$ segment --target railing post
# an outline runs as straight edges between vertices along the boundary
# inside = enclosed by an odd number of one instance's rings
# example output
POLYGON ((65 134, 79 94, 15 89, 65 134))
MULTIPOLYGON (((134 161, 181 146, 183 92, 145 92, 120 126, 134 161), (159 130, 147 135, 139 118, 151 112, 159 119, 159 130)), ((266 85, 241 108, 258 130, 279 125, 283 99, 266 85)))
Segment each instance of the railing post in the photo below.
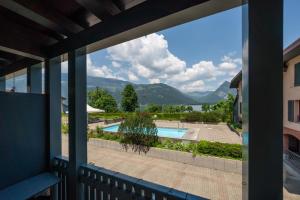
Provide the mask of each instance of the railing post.
POLYGON ((0 91, 5 91, 6 89, 6 81, 5 76, 1 77, 0 78, 0 91))
POLYGON ((262 200, 266 199, 279 200, 283 200, 283 161, 282 157, 283 125, 283 56, 283 0, 246 0, 246 4, 243 7, 243 142, 244 146, 243 159, 243 200, 262 200))
POLYGON ((68 188, 68 199, 73 200, 77 200, 82 199, 82 185, 79 181, 79 168, 82 164, 87 163, 87 124, 86 101, 87 96, 86 83, 87 70, 86 67, 86 52, 85 48, 81 48, 68 53, 68 77, 69 99, 69 161, 68 188))
POLYGON ((27 69, 27 91, 28 93, 32 93, 41 94, 42 92, 42 64, 43 64, 42 62, 35 65, 31 66, 30 65, 27 69))
MULTIPOLYGON (((50 170, 52 170, 52 163, 51 163, 56 156, 60 156, 61 154, 62 143, 61 138, 61 61, 60 57, 56 57, 45 61, 45 93, 47 96, 47 101, 48 109, 47 107, 48 119, 48 135, 49 133, 48 141, 48 145, 49 153, 48 158, 49 162, 50 170)), ((52 195, 54 200, 58 199, 58 193, 57 186, 52 188, 52 195)), ((32 92, 36 92, 42 88, 31 87, 32 92)), ((40 79, 36 79, 39 81, 42 81, 40 79)))

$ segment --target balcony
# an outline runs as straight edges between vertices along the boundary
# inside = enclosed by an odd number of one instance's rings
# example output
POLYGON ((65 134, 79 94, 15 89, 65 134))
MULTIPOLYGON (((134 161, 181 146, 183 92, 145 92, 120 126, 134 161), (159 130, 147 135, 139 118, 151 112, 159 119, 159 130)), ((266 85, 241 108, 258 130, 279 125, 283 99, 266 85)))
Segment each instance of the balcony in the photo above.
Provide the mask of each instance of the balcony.
POLYGON ((0 41, 0 157, 0 199, 38 199, 42 196, 58 200, 64 199, 79 200, 109 199, 113 200, 128 199, 162 200, 181 199, 205 199, 190 194, 118 173, 87 164, 87 127, 86 98, 87 54, 117 44, 151 33, 190 21, 201 18, 242 5, 244 25, 243 29, 243 58, 244 95, 243 115, 244 119, 244 178, 243 199, 256 200, 265 199, 282 200, 282 188, 282 82, 283 0, 273 0, 270 7, 270 1, 261 1, 249 0, 249 5, 240 0, 196 0, 182 1, 166 0, 162 1, 154 0, 140 1, 108 0, 103 3, 95 0, 41 1, 29 1, 13 0, 11 1, 1 1, 0 20, 2 27, 0 41), (69 138, 69 160, 62 158, 61 139, 61 74, 62 62, 68 60, 69 138), (18 93, 13 90, 7 92, 3 77, 23 69, 27 70, 26 93, 18 93), (262 99, 272 99, 267 105, 262 99), (266 185, 266 180, 272 183, 266 185))

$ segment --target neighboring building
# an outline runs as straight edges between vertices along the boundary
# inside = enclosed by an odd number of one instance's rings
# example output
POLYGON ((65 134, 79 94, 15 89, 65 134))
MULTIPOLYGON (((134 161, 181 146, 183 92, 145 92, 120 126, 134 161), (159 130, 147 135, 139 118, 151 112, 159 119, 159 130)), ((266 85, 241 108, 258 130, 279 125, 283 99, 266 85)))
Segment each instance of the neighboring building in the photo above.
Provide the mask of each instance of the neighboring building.
POLYGON ((284 146, 284 150, 288 150, 294 152, 300 156, 300 39, 296 41, 284 50, 284 61, 283 84, 283 109, 284 113, 283 115, 283 119, 284 131, 283 129, 284 138, 283 142, 284 146))
POLYGON ((235 88, 237 89, 237 93, 236 98, 234 102, 233 115, 233 121, 236 123, 242 123, 242 71, 240 71, 232 80, 230 84, 230 88, 235 88))

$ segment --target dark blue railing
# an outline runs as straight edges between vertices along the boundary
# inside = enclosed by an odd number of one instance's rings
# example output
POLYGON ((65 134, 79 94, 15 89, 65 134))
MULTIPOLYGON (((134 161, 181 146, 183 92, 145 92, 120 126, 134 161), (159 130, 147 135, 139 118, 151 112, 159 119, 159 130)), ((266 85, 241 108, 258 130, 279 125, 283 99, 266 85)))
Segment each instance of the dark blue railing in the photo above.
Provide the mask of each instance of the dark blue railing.
MULTIPOLYGON (((140 179, 132 177, 116 172, 92 165, 87 164, 81 166, 79 171, 80 175, 80 181, 83 186, 83 192, 85 200, 125 200, 129 199, 136 200, 187 200, 198 199, 205 200, 203 198, 196 196, 167 187, 163 186, 150 182, 140 179)), ((59 186, 59 199, 66 199, 66 184, 68 161, 64 158, 55 158, 54 167, 62 181, 59 186)))

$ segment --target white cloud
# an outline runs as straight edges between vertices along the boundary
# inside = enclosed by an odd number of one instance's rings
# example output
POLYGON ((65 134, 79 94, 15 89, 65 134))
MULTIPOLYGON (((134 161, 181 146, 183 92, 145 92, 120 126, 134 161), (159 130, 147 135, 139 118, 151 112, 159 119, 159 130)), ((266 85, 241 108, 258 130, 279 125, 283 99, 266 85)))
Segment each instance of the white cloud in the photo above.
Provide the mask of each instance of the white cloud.
POLYGON ((160 79, 156 78, 152 78, 154 79, 149 79, 149 81, 151 84, 160 83, 160 79))
MULTIPOLYGON (((212 60, 202 60, 190 66, 187 66, 186 62, 175 55, 168 49, 168 42, 165 37, 161 34, 154 33, 143 37, 120 44, 107 49, 108 57, 111 61, 113 68, 119 68, 112 71, 114 71, 118 70, 118 73, 125 74, 129 81, 137 81, 141 83, 165 83, 185 91, 201 91, 217 87, 219 82, 231 79, 241 68, 242 60, 234 57, 235 53, 229 53, 221 58, 219 63, 215 64, 212 60)), ((101 66, 102 71, 101 76, 112 76, 113 72, 105 66, 101 66)), ((92 71, 96 71, 95 67, 91 67, 92 71)))
POLYGON ((112 66, 116 68, 120 68, 121 66, 122 65, 118 62, 114 61, 112 61, 112 66))
POLYGON ((128 79, 131 81, 136 81, 140 79, 133 73, 134 72, 129 71, 128 74, 128 79))
POLYGON ((188 92, 201 91, 207 90, 207 87, 206 89, 204 81, 200 80, 198 80, 196 81, 190 82, 181 86, 180 89, 180 90, 188 92))
POLYGON ((62 62, 61 65, 61 69, 62 73, 68 73, 68 62, 66 61, 64 62, 62 62))
POLYGON ((90 55, 87 55, 87 74, 88 76, 99 77, 113 78, 117 78, 112 70, 105 65, 100 66, 96 66, 92 61, 90 55))
POLYGON ((160 74, 174 74, 179 73, 186 68, 186 63, 171 53, 168 49, 168 43, 163 35, 154 33, 143 37, 120 44, 109 48, 107 50, 108 53, 112 62, 127 62, 132 68, 132 70, 137 70, 139 75, 148 78, 152 78, 156 77, 160 74))

